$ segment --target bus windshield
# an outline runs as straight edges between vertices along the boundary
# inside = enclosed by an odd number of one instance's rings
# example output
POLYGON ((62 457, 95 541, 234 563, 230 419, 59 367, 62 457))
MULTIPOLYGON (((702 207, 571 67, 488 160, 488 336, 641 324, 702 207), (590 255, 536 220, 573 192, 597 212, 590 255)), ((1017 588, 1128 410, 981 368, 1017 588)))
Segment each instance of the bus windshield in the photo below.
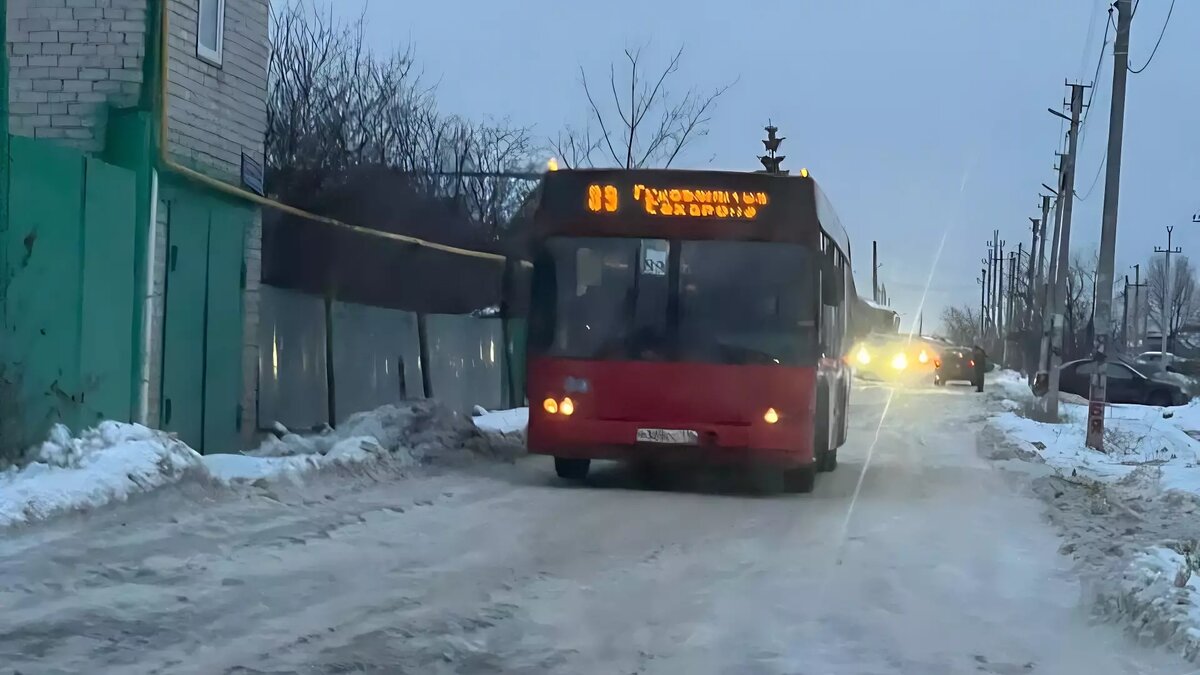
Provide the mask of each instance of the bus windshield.
POLYGON ((558 237, 547 240, 535 263, 531 316, 530 349, 546 355, 578 359, 676 361, 730 364, 799 365, 811 363, 816 354, 816 277, 811 253, 802 245, 744 241, 558 237))

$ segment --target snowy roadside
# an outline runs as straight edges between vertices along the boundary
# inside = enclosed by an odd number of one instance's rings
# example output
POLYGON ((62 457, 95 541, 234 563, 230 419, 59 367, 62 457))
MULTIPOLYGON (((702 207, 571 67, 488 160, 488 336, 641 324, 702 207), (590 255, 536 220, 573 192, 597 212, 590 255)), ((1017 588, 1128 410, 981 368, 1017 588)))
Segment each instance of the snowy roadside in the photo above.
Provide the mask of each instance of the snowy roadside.
POLYGON ((207 481, 221 485, 279 481, 300 481, 311 472, 382 465, 401 470, 424 464, 458 464, 483 457, 510 461, 523 452, 524 419, 521 410, 492 412, 472 420, 431 401, 412 401, 353 415, 337 429, 309 435, 293 434, 279 426, 279 434, 244 454, 202 455, 170 434, 135 424, 107 421, 72 438, 66 427, 56 425, 45 442, 30 451, 28 464, 0 472, 0 528, 39 521, 61 513, 96 508, 186 480, 207 481))
POLYGON ((1124 624, 1139 641, 1169 646, 1191 661, 1200 660, 1200 440, 1200 404, 1168 408, 1116 404, 1107 408, 1105 454, 1085 448, 1086 401, 1066 395, 1059 409, 1065 424, 1043 424, 1024 416, 1034 398, 1020 375, 1007 371, 996 374, 990 397, 999 407, 989 418, 980 434, 980 449, 988 458, 1008 463, 1008 467, 1034 476, 1034 490, 1048 503, 1050 519, 1061 528, 1065 541, 1062 552, 1072 555, 1094 599, 1097 617, 1124 624))

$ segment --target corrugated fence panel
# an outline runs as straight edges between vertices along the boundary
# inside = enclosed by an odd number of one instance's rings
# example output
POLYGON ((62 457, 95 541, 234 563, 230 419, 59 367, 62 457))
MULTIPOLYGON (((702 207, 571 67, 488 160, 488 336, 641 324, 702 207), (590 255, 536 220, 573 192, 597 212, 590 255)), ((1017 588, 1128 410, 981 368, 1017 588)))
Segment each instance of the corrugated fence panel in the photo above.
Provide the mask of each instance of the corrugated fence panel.
POLYGON ((246 232, 254 217, 254 210, 242 206, 210 198, 210 221, 208 255, 205 357, 204 452, 233 452, 239 449, 240 443, 243 335, 241 279, 246 232))
POLYGON ((526 363, 527 319, 506 319, 508 330, 507 372, 509 379, 509 398, 506 402, 507 407, 517 407, 525 405, 525 375, 526 363))
POLYGON ((329 422, 326 371, 325 317, 324 300, 319 297, 263 285, 260 293, 258 417, 260 427, 268 427, 277 420, 290 428, 303 429, 329 422))
POLYGON ((164 430, 175 432, 179 438, 195 449, 203 452, 204 446, 205 309, 208 269, 208 247, 210 216, 205 199, 185 193, 169 199, 168 233, 168 257, 166 267, 163 343, 161 425, 164 430))
POLYGON ((82 402, 81 423, 88 427, 106 419, 128 421, 132 419, 134 368, 135 258, 134 243, 137 234, 135 173, 87 158, 84 215, 84 256, 82 288, 81 352, 80 366, 86 397, 82 402))
POLYGON ((15 136, 11 141, 10 224, 7 233, 7 268, 11 276, 7 290, 7 324, 4 337, 5 365, 3 395, 12 402, 5 428, 5 445, 23 446, 42 437, 51 423, 62 422, 74 426, 78 423, 80 401, 84 396, 79 375, 82 267, 83 156, 75 150, 15 136))
POLYGON ((10 223, 5 235, 6 266, 10 274, 0 368, 0 452, 40 441, 51 424, 62 422, 77 432, 103 419, 130 420, 133 400, 134 294, 135 183, 133 173, 83 156, 79 151, 44 141, 14 137, 11 143, 10 223))
POLYGON ((416 315, 410 312, 348 303, 335 302, 332 306, 333 322, 332 332, 335 391, 335 412, 339 422, 354 413, 372 409, 407 398, 420 398, 424 395, 419 360, 419 341, 416 315))
POLYGON ((426 322, 432 396, 460 412, 469 413, 475 404, 490 409, 502 408, 505 404, 503 367, 504 347, 502 325, 500 319, 476 318, 465 315, 435 315, 428 315, 426 322))

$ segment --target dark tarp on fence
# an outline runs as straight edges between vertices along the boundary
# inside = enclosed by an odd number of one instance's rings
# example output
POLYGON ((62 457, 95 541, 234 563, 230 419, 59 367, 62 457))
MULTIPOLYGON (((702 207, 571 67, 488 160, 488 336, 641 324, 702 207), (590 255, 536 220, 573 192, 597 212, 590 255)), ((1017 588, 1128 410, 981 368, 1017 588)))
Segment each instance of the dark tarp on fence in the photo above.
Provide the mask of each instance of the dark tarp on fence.
MULTIPOLYGON (((462 255, 365 234, 268 209, 264 213, 263 242, 263 283, 322 296, 330 295, 340 301, 425 313, 464 313, 501 304, 505 263, 501 260, 462 255)), ((524 256, 518 251, 506 251, 497 233, 470 219, 454 200, 436 200, 418 195, 407 176, 375 168, 352 170, 334 185, 324 185, 318 194, 290 200, 296 206, 351 224, 471 250, 507 255, 511 261, 524 256)), ((523 314, 525 299, 519 290, 507 303, 514 314, 523 314)), ((517 265, 509 280, 518 288, 526 270, 517 265)))

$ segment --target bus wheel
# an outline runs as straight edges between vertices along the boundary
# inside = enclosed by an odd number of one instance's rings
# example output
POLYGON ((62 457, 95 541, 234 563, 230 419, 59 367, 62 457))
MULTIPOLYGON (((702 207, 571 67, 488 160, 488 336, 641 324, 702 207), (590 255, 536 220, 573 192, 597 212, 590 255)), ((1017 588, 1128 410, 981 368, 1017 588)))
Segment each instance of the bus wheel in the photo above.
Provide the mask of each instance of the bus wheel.
POLYGON ((813 471, 827 471, 826 465, 831 452, 828 421, 829 417, 829 397, 827 392, 823 390, 819 393, 814 421, 813 456, 814 460, 813 471))
POLYGON ((838 467, 837 454, 837 449, 833 448, 826 452, 820 467, 820 471, 827 472, 832 472, 838 467))
POLYGON ((558 477, 569 480, 583 480, 587 476, 590 466, 590 459, 585 459, 565 458, 555 457, 555 469, 558 477))
POLYGON ((815 486, 815 482, 817 467, 815 464, 810 466, 796 468, 785 470, 783 475, 784 491, 791 493, 808 493, 812 492, 815 486))

